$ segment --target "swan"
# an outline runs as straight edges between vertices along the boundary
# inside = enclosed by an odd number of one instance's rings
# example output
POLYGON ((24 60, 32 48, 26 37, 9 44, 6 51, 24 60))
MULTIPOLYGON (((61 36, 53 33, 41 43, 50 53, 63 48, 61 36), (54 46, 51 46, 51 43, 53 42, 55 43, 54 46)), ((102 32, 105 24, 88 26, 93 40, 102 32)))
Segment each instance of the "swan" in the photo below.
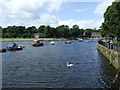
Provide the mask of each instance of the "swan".
POLYGON ((67 61, 67 67, 72 67, 73 65, 74 64, 69 64, 67 61))

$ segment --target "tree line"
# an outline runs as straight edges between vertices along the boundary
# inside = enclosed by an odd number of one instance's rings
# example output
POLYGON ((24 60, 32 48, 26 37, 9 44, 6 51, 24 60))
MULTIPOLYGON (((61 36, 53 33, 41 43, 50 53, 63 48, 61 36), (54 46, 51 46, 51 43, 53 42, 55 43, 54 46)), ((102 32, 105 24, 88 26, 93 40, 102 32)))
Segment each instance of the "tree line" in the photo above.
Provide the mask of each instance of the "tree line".
POLYGON ((98 32, 98 30, 94 29, 79 29, 79 26, 77 25, 73 25, 72 29, 71 27, 70 29, 68 25, 62 25, 55 28, 53 27, 48 26, 50 25, 44 26, 46 25, 42 25, 38 27, 38 29, 34 26, 27 27, 27 28, 24 26, 9 26, 5 28, 2 28, 2 38, 32 38, 34 37, 34 33, 41 33, 45 36, 42 37, 49 38, 69 38, 84 37, 91 37, 92 32, 98 32), (85 36, 83 36, 83 34, 85 31, 85 36))
POLYGON ((115 38, 117 38, 117 41, 120 41, 120 0, 119 2, 116 0, 116 1, 112 3, 112 5, 107 8, 104 14, 104 22, 102 23, 100 32, 102 36, 105 36, 112 37, 112 39, 115 38))

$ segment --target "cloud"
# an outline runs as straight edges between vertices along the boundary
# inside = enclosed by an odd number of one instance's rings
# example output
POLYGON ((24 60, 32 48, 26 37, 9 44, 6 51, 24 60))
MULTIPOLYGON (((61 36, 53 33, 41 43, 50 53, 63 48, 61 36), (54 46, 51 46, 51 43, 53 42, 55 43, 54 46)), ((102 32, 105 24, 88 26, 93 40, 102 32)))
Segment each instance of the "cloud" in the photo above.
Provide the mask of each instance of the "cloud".
POLYGON ((83 29, 90 28, 95 28, 99 29, 99 27, 103 21, 103 19, 101 20, 102 19, 90 20, 84 20, 86 19, 82 20, 76 20, 72 19, 68 20, 63 20, 65 21, 59 20, 59 23, 57 24, 52 25, 54 24, 50 25, 54 27, 61 25, 68 25, 71 29, 72 26, 76 24, 77 25, 81 28, 85 28, 83 29))
POLYGON ((40 12, 44 3, 42 2, 37 1, 39 0, 32 1, 34 0, 9 0, 11 1, 6 1, 6 5, 5 3, 6 9, 5 7, 6 11, 5 14, 11 18, 15 19, 16 21, 27 20, 27 21, 39 18, 38 14, 39 10, 40 12))
POLYGON ((53 14, 44 13, 40 15, 38 19, 30 20, 28 22, 26 21, 27 22, 21 21, 17 23, 15 22, 8 25, 23 25, 28 27, 29 26, 35 26, 40 27, 38 26, 45 24, 43 25, 57 24, 58 24, 58 18, 57 20, 56 16, 52 15, 53 14))
POLYGON ((97 6, 94 12, 95 14, 99 15, 103 15, 106 10, 108 6, 112 5, 112 2, 116 0, 106 0, 101 2, 97 5, 97 6))
POLYGON ((58 23, 58 19, 53 15, 47 14, 45 13, 41 15, 40 18, 40 22, 43 24, 57 24, 58 23))
POLYGON ((80 9, 76 9, 75 12, 82 12, 84 10, 80 9))
MULTIPOLYGON (((64 0, 59 0, 55 1, 55 0, 50 1, 46 0, 2 0, 4 1, 0 1, 0 16, 2 19, 2 23, 0 20, 0 24, 3 26, 12 25, 18 25, 31 26, 33 25, 38 27, 39 26, 43 24, 46 25, 50 25, 55 27, 56 26, 66 24, 64 25, 69 25, 71 27, 75 24, 76 24, 80 26, 80 28, 97 28, 101 25, 102 21, 103 20, 85 20, 87 19, 81 20, 76 20, 72 19, 68 20, 61 20, 54 15, 55 12, 60 12, 62 9, 62 7, 64 0)), ((81 9, 76 9, 76 12, 80 12, 84 10, 81 9)))
POLYGON ((54 24, 58 23, 58 22, 57 18, 53 15, 52 16, 52 12, 59 12, 61 10, 61 6, 63 2, 62 0, 55 1, 55 0, 50 1, 46 0, 45 1, 41 0, 2 0, 4 1, 0 1, 0 19, 2 19, 2 21, 0 21, 0 23, 2 26, 6 26, 4 25, 3 24, 4 21, 4 24, 8 25, 9 22, 9 25, 26 25, 24 26, 32 25, 34 22, 34 25, 38 25, 39 22, 39 26, 41 24, 54 24), (4 16, 4 20, 3 18, 4 16), (11 19, 11 23, 10 21, 11 19))
POLYGON ((62 1, 59 0, 55 2, 50 2, 47 7, 46 6, 47 11, 51 13, 55 11, 56 12, 60 12, 61 11, 61 7, 63 3, 63 1, 61 0, 62 1))

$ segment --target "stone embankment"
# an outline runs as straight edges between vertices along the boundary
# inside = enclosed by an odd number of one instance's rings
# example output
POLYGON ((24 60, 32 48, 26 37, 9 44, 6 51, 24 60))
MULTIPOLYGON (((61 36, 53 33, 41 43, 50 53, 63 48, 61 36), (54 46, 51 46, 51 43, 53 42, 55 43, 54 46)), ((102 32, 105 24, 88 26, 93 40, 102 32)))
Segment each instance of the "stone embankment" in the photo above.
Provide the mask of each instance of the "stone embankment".
POLYGON ((108 48, 100 44, 98 44, 98 50, 110 61, 110 65, 111 64, 118 70, 119 69, 120 71, 120 52, 118 52, 112 49, 108 49, 108 48))

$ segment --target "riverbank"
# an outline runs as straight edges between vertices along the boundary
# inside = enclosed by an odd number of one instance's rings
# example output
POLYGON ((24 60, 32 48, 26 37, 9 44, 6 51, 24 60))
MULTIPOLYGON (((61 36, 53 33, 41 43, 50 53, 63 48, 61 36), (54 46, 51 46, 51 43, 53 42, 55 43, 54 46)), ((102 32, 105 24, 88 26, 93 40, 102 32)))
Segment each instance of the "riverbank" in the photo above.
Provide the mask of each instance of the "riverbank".
POLYGON ((19 41, 31 41, 40 39, 45 41, 56 40, 54 41, 61 40, 68 40, 64 38, 2 38, 1 37, 0 42, 6 42, 19 41))
MULTIPOLYGON (((60 40, 72 40, 72 38, 0 38, 0 42, 6 42, 19 41, 28 41, 39 40, 37 39, 47 41, 53 40, 57 41, 60 40)), ((77 38, 74 40, 85 39, 99 39, 97 38, 77 38)))
POLYGON ((112 64, 118 71, 120 69, 119 64, 120 66, 120 53, 112 49, 108 49, 108 48, 102 45, 98 44, 98 50, 111 62, 108 64, 112 64))

